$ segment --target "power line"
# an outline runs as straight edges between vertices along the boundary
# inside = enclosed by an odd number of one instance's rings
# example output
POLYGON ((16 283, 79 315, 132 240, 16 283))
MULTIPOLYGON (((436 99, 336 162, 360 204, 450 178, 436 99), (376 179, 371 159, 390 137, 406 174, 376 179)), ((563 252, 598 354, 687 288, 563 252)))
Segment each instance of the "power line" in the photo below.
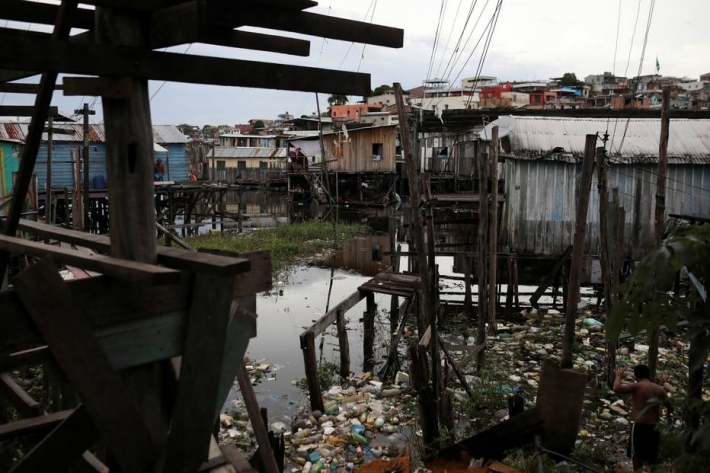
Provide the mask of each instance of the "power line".
POLYGON ((445 10, 446 0, 442 0, 439 15, 438 21, 431 53, 426 78, 427 83, 431 78, 431 73, 433 66, 440 30, 442 24, 443 16, 445 10))
MULTIPOLYGON (((160 92, 167 82, 168 81, 163 81, 162 83, 156 91, 157 92, 153 93, 149 99, 149 102, 160 92)), ((188 46, 182 54, 187 54, 187 53, 190 49, 194 43, 192 43, 188 45, 188 46)))
POLYGON ((439 65, 435 74, 435 77, 438 77, 441 67, 443 64, 446 53, 448 51, 448 47, 454 30, 454 26, 458 17, 459 12, 462 4, 462 0, 459 0, 457 8, 453 18, 453 20, 442 55, 439 65))
POLYGON ((474 82, 471 87, 471 94, 468 98, 466 108, 468 108, 475 93, 475 89, 477 85, 485 63, 494 32, 496 28, 497 24, 499 18, 503 0, 499 0, 497 8, 494 12, 494 16, 495 20, 489 32, 481 57, 479 61, 479 66, 477 70, 474 82))

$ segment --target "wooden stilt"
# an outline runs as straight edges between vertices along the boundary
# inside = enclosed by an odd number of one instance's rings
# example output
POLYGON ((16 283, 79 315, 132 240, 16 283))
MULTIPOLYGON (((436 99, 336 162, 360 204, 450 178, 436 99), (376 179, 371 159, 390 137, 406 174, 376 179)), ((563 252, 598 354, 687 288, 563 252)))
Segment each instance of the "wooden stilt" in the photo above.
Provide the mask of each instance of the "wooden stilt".
POLYGON ((375 325, 375 319, 377 308, 374 297, 374 293, 368 292, 366 296, 366 310, 364 313, 364 335, 363 358, 363 371, 366 372, 372 371, 374 364, 374 347, 375 325))
POLYGON ((489 294, 488 319, 489 323, 488 330, 489 334, 495 335, 496 331, 497 291, 497 236, 498 214, 498 204, 497 200, 498 194, 498 152, 499 148, 498 133, 498 127, 494 126, 492 130, 492 138, 490 151, 491 181, 491 207, 489 231, 490 235, 488 242, 490 246, 489 259, 490 257, 489 282, 489 294))
MULTIPOLYGON (((478 258, 478 269, 476 279, 478 286, 478 313, 476 345, 483 345, 486 340, 486 324, 488 317, 488 293, 487 289, 488 285, 488 267, 487 263, 488 247, 488 169, 487 162, 483 158, 480 142, 478 143, 476 161, 478 166, 479 182, 479 211, 478 234, 479 253, 478 258)), ((478 354, 477 363, 478 372, 484 369, 485 361, 485 350, 481 350, 478 354)))
POLYGON ((318 372, 315 343, 315 337, 312 331, 307 331, 301 335, 300 341, 304 359, 304 363, 311 407, 312 410, 317 410, 324 412, 323 400, 322 400, 320 384, 318 378, 318 372))
POLYGON ((340 357, 340 376, 344 379, 350 375, 350 361, 349 344, 346 326, 345 311, 338 308, 336 321, 337 325, 337 331, 339 343, 340 357))

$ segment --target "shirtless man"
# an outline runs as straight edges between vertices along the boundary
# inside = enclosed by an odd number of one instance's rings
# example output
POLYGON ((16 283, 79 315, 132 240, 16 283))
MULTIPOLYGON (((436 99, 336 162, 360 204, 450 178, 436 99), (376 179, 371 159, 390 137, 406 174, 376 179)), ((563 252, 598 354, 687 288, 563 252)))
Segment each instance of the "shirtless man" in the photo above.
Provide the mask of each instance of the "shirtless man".
POLYGON ((627 369, 620 369, 615 371, 615 378, 612 390, 618 394, 632 394, 633 401, 632 416, 633 421, 628 446, 628 456, 632 458, 634 471, 642 468, 644 462, 654 462, 657 458, 659 446, 659 433, 656 428, 660 418, 660 402, 666 407, 669 417, 672 412, 673 408, 664 389, 650 380, 650 369, 645 365, 636 365, 634 369, 635 383, 629 384, 622 384, 622 379, 627 369))

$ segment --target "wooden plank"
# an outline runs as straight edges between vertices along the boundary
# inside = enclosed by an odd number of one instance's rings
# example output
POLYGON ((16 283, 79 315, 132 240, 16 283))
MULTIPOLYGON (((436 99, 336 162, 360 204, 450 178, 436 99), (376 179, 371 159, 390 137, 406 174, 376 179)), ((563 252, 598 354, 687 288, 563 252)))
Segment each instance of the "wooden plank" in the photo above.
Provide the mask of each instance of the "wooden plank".
POLYGON ((227 330, 224 355, 221 365, 219 386, 217 390, 215 409, 213 416, 213 424, 218 421, 219 415, 233 385, 240 364, 243 360, 250 339, 255 337, 257 333, 256 324, 256 295, 241 297, 233 301, 231 310, 233 314, 227 330))
MULTIPOLYGON (((59 11, 58 6, 43 3, 29 2, 22 0, 3 0, 0 12, 0 18, 7 20, 37 24, 54 25, 59 11)), ((89 9, 79 8, 73 17, 70 26, 81 29, 92 29, 94 26, 94 18, 93 11, 89 9)))
POLYGON ((179 281, 180 273, 175 270, 154 265, 136 262, 100 255, 88 256, 80 252, 4 235, 0 235, 0 249, 11 253, 24 254, 40 258, 51 257, 59 263, 71 265, 84 269, 97 272, 123 280, 143 283, 149 285, 169 284, 179 281))
POLYGON ((472 458, 501 459, 507 451, 526 445, 533 442, 535 434, 540 432, 543 424, 540 411, 537 407, 528 410, 494 426, 458 442, 454 445, 440 451, 438 457, 458 459, 461 451, 468 453, 472 458))
POLYGON ((303 332, 311 332, 316 336, 320 334, 336 321, 338 312, 341 311, 345 314, 349 310, 360 302, 366 295, 366 293, 358 290, 330 310, 307 329, 303 332))
MULTIPOLYGON (((32 117, 34 110, 34 106, 24 106, 4 105, 0 105, 0 116, 15 117, 32 117)), ((48 109, 48 116, 58 116, 58 110, 56 106, 50 106, 48 109)))
MULTIPOLYGON (((197 253, 168 247, 157 247, 158 263, 174 268, 189 270, 225 276, 249 271, 252 265, 259 276, 250 273, 249 280, 259 281, 258 293, 270 289, 271 267, 270 258, 261 252, 232 256, 236 253, 216 253, 201 251, 197 253), (264 275, 268 259, 269 287, 264 290, 264 275), (216 254, 221 257, 212 256, 216 254)), ((105 253, 110 251, 110 241, 109 237, 81 232, 28 220, 23 220, 18 224, 21 230, 46 239, 53 239, 105 253)))
POLYGON ((133 93, 133 80, 125 78, 113 78, 101 77, 97 78, 91 77, 63 77, 63 88, 65 96, 100 96, 104 98, 119 99, 129 99, 133 93))
POLYGON ((185 347, 181 365, 177 400, 173 411, 172 426, 168 438, 166 471, 190 473, 196 471, 207 458, 216 402, 214 392, 218 389, 220 378, 220 371, 213 368, 221 365, 224 356, 226 336, 229 320, 234 282, 233 278, 202 274, 196 274, 189 315, 185 347))
POLYGON ((94 455, 90 451, 85 451, 81 456, 78 461, 74 464, 70 470, 70 473, 109 473, 109 468, 94 455))
POLYGON ((222 46, 257 50, 303 56, 308 56, 310 52, 310 42, 302 39, 288 38, 245 31, 236 31, 228 27, 220 27, 209 24, 209 16, 205 16, 205 2, 188 2, 152 13, 150 24, 150 43, 152 50, 160 48, 195 42, 222 46))
MULTIPOLYGON (((26 94, 30 94, 34 95, 38 93, 39 89, 39 84, 13 83, 0 83, 0 92, 3 93, 26 94)), ((62 86, 59 85, 55 86, 55 90, 62 90, 62 86)))
POLYGON ((41 363, 51 356, 50 355, 47 345, 39 347, 12 353, 8 355, 0 355, 0 372, 16 368, 22 366, 41 363))
MULTIPOLYGON (((100 435, 88 411, 84 405, 80 406, 63 419, 59 425, 24 457, 9 473, 62 472, 67 470, 71 465, 75 463, 82 453, 94 443, 100 435)), ((41 417, 36 420, 44 419, 41 417)))
POLYGON ((0 396, 6 400, 11 406, 15 408, 22 417, 34 417, 41 416, 44 412, 42 406, 25 392, 23 388, 18 385, 7 373, 0 373, 0 396))
MULTIPOLYGON (((247 253, 239 253, 223 250, 218 250, 199 248, 197 252, 234 258, 244 258, 250 261, 251 270, 247 273, 238 274, 235 279, 235 285, 234 296, 245 296, 260 293, 272 289, 272 269, 271 254, 269 250, 258 251, 247 253)), ((160 247, 158 251, 160 255, 165 247, 160 247)))
POLYGON ((267 12, 256 10, 246 10, 237 4, 232 3, 213 6, 215 15, 210 16, 214 24, 234 27, 244 25, 253 26, 345 41, 395 48, 403 48, 404 33, 402 29, 387 27, 359 21, 348 20, 314 13, 277 10, 267 12))
POLYGON ((569 245, 560 257, 556 262, 551 271, 544 276, 536 290, 534 292, 530 299, 530 303, 534 308, 539 309, 538 301, 542 295, 546 292, 547 288, 552 285, 557 275, 562 267, 569 259, 572 253, 573 245, 569 245))
POLYGON ((318 410, 324 413, 324 408, 318 376, 315 343, 315 337, 314 332, 307 330, 301 334, 300 341, 304 362, 305 371, 308 388, 310 402, 312 410, 318 410))
POLYGON ((23 435, 40 433, 48 431, 54 428, 67 418, 73 412, 72 409, 58 412, 5 424, 0 424, 0 441, 8 440, 23 435))
POLYGON ((13 34, 1 30, 0 37, 4 45, 0 53, 0 61, 6 68, 38 71, 122 77, 129 76, 136 79, 155 80, 201 84, 261 88, 337 94, 366 95, 370 90, 370 75, 302 66, 296 66, 250 61, 144 50, 140 48, 58 42, 47 39, 13 34))
POLYGON ((110 363, 91 331, 89 324, 81 316, 81 308, 74 301, 67 286, 62 281, 50 257, 34 265, 15 278, 14 283, 19 297, 48 344, 53 355, 76 391, 81 397, 87 410, 123 467, 130 471, 138 471, 150 464, 156 455, 156 439, 160 438, 161 432, 149 432, 142 419, 140 412, 132 403, 128 392, 118 375, 113 372, 110 363))
POLYGON ((222 451, 224 456, 228 459, 230 463, 235 469, 239 473, 256 473, 256 470, 252 468, 248 461, 242 452, 238 450, 235 446, 231 444, 227 444, 220 447, 222 451))

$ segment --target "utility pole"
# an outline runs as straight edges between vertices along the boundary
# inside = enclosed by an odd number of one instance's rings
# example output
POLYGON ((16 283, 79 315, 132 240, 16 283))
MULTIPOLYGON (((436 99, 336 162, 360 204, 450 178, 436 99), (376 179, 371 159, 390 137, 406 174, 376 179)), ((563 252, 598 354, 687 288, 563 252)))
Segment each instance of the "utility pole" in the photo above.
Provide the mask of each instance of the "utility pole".
MULTIPOLYGON (((597 174, 599 198, 599 245, 600 261, 606 314, 610 317, 614 302, 612 294, 613 290, 612 283, 612 269, 609 239, 609 222, 608 175, 606 161, 606 157, 604 152, 598 152, 597 159, 597 174)), ((613 384, 614 380, 614 372, 616 364, 616 342, 607 339, 607 357, 606 372, 607 382, 610 388, 613 384)), ((617 245, 622 245, 622 241, 617 241, 617 245)))
POLYGON ((90 153, 89 148, 89 140, 90 136, 89 123, 89 115, 95 115, 95 111, 89 109, 88 103, 84 103, 83 109, 75 110, 76 114, 83 114, 83 150, 82 154, 84 179, 83 177, 83 213, 84 227, 85 231, 90 231, 90 203, 89 180, 89 173, 90 169, 89 162, 89 157, 90 153))
POLYGON ((580 291, 581 277, 588 208, 590 196, 597 135, 586 135, 585 149, 580 184, 576 206, 575 231, 573 242, 573 250, 570 269, 568 292, 567 299, 565 327, 561 368, 572 368, 572 349, 574 344, 576 315, 580 297, 580 291))
MULTIPOLYGON (((665 229, 665 204, 666 182, 667 153, 669 137, 670 111, 670 87, 664 87, 662 93, 662 102, 661 131, 659 145, 659 154, 656 197, 655 218, 655 242, 657 247, 661 245, 665 229)), ((655 379, 657 366, 659 329, 653 329, 650 335, 648 357, 648 365, 651 375, 651 380, 655 379)))
POLYGON ((52 172, 52 158, 53 136, 53 116, 48 116, 48 145, 47 152, 46 175, 45 213, 45 217, 46 223, 50 224, 53 223, 52 214, 53 216, 52 207, 52 182, 51 178, 52 172))

